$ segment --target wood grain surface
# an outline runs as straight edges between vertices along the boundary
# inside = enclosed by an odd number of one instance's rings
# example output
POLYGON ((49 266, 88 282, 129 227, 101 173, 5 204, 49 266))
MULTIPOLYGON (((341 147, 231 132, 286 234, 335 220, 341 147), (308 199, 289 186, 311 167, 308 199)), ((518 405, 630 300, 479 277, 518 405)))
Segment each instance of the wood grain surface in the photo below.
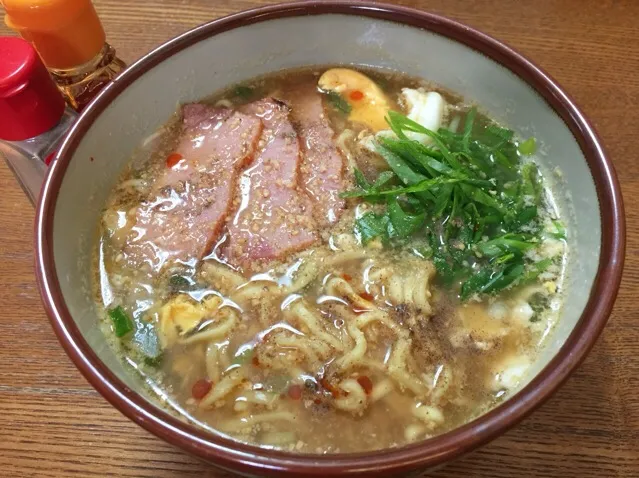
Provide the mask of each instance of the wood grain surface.
MULTIPOLYGON (((491 444, 435 473, 434 477, 639 477, 639 221, 639 168, 637 162, 639 127, 639 0, 418 0, 398 2, 440 13, 469 24, 512 45, 550 72, 576 100, 598 129, 614 161, 622 183, 628 222, 628 252, 624 278, 613 315, 599 342, 581 368, 553 398, 525 422, 491 444)), ((191 476, 220 478, 229 477, 164 443, 122 416, 88 385, 60 348, 43 311, 34 280, 32 230, 34 211, 4 163, 0 163, 0 477, 184 477, 191 476)), ((257 0, 96 0, 109 40, 128 63, 162 42, 207 20, 270 2, 257 0)), ((2 25, 0 34, 9 33, 2 25)))

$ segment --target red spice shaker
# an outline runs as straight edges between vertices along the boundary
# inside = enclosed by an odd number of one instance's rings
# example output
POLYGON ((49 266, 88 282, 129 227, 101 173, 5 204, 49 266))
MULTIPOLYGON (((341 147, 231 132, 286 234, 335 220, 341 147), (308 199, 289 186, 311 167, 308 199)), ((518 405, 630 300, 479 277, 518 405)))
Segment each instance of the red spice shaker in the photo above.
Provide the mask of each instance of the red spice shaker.
POLYGON ((0 153, 33 203, 37 200, 47 169, 47 161, 57 149, 64 136, 75 120, 77 114, 65 105, 64 99, 32 45, 22 39, 13 37, 0 37, 0 153))

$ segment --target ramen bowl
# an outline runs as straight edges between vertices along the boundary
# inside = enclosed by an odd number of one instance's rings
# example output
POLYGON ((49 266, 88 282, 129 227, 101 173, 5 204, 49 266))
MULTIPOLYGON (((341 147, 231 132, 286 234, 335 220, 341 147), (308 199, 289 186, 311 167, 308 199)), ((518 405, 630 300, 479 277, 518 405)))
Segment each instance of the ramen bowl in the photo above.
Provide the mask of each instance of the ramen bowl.
POLYGON ((248 476, 392 476, 435 468, 496 438, 541 405, 571 374, 593 346, 611 311, 622 273, 625 238, 622 198, 614 169, 591 125, 563 90, 547 74, 509 47, 471 28, 439 16, 405 8, 352 1, 291 3, 243 12, 202 25, 162 45, 132 65, 89 106, 65 140, 49 172, 38 205, 36 235, 38 281, 45 307, 57 336, 71 359, 92 385, 122 413, 157 436, 218 467, 248 476), (489 412, 450 432, 407 446, 364 453, 315 455, 277 451, 241 443, 192 425, 165 411, 145 389, 143 382, 116 357, 97 324, 97 315, 91 291, 91 260, 97 225, 106 199, 135 147, 167 121, 178 104, 197 100, 227 86, 281 69, 327 64, 347 64, 390 69, 431 80, 482 106, 490 115, 523 135, 534 134, 543 146, 542 167, 553 180, 570 229, 566 296, 561 318, 518 390, 489 412))

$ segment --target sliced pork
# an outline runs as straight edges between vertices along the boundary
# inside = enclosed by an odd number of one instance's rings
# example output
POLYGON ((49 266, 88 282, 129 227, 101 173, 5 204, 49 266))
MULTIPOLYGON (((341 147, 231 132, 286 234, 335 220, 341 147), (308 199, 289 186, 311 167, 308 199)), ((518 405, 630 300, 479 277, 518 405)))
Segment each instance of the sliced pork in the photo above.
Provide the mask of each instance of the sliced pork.
POLYGON ((166 167, 155 182, 149 198, 137 209, 134 233, 125 251, 128 260, 135 264, 147 263, 155 270, 160 270, 165 263, 174 261, 193 264, 207 253, 229 214, 240 171, 252 162, 263 127, 260 117, 239 112, 198 104, 183 106, 183 132, 175 152, 168 157, 166 167))
POLYGON ((303 187, 311 198, 313 203, 314 216, 318 223, 323 225, 335 223, 339 217, 344 207, 344 202, 339 196, 340 192, 344 190, 343 178, 344 172, 344 161, 334 142, 334 133, 325 114, 321 96, 313 84, 307 83, 299 86, 286 93, 286 99, 291 107, 291 117, 299 134, 302 153, 301 178, 303 187))
POLYGON ((318 239, 315 222, 312 217, 310 200, 298 187, 300 160, 300 146, 298 136, 289 119, 289 107, 273 99, 267 98, 242 107, 241 111, 261 119, 264 125, 255 163, 241 175, 236 213, 228 222, 228 241, 224 254, 231 264, 245 266, 284 257, 290 253, 306 248, 318 239))

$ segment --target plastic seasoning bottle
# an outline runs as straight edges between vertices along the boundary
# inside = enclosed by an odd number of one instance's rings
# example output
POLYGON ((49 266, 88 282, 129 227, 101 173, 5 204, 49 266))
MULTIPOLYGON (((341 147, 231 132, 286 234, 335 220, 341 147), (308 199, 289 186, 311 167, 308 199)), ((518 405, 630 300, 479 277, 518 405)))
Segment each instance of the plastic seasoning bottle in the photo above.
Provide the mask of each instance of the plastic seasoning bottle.
POLYGON ((62 92, 68 104, 77 111, 81 111, 100 91, 124 69, 125 65, 116 55, 115 50, 106 42, 105 33, 91 0, 0 0, 6 12, 5 21, 8 26, 16 31, 26 40, 33 44, 62 92))
POLYGON ((22 39, 15 37, 0 37, 0 157, 4 158, 32 202, 36 203, 47 169, 47 164, 76 118, 78 114, 66 106, 64 99, 32 45, 22 39))

